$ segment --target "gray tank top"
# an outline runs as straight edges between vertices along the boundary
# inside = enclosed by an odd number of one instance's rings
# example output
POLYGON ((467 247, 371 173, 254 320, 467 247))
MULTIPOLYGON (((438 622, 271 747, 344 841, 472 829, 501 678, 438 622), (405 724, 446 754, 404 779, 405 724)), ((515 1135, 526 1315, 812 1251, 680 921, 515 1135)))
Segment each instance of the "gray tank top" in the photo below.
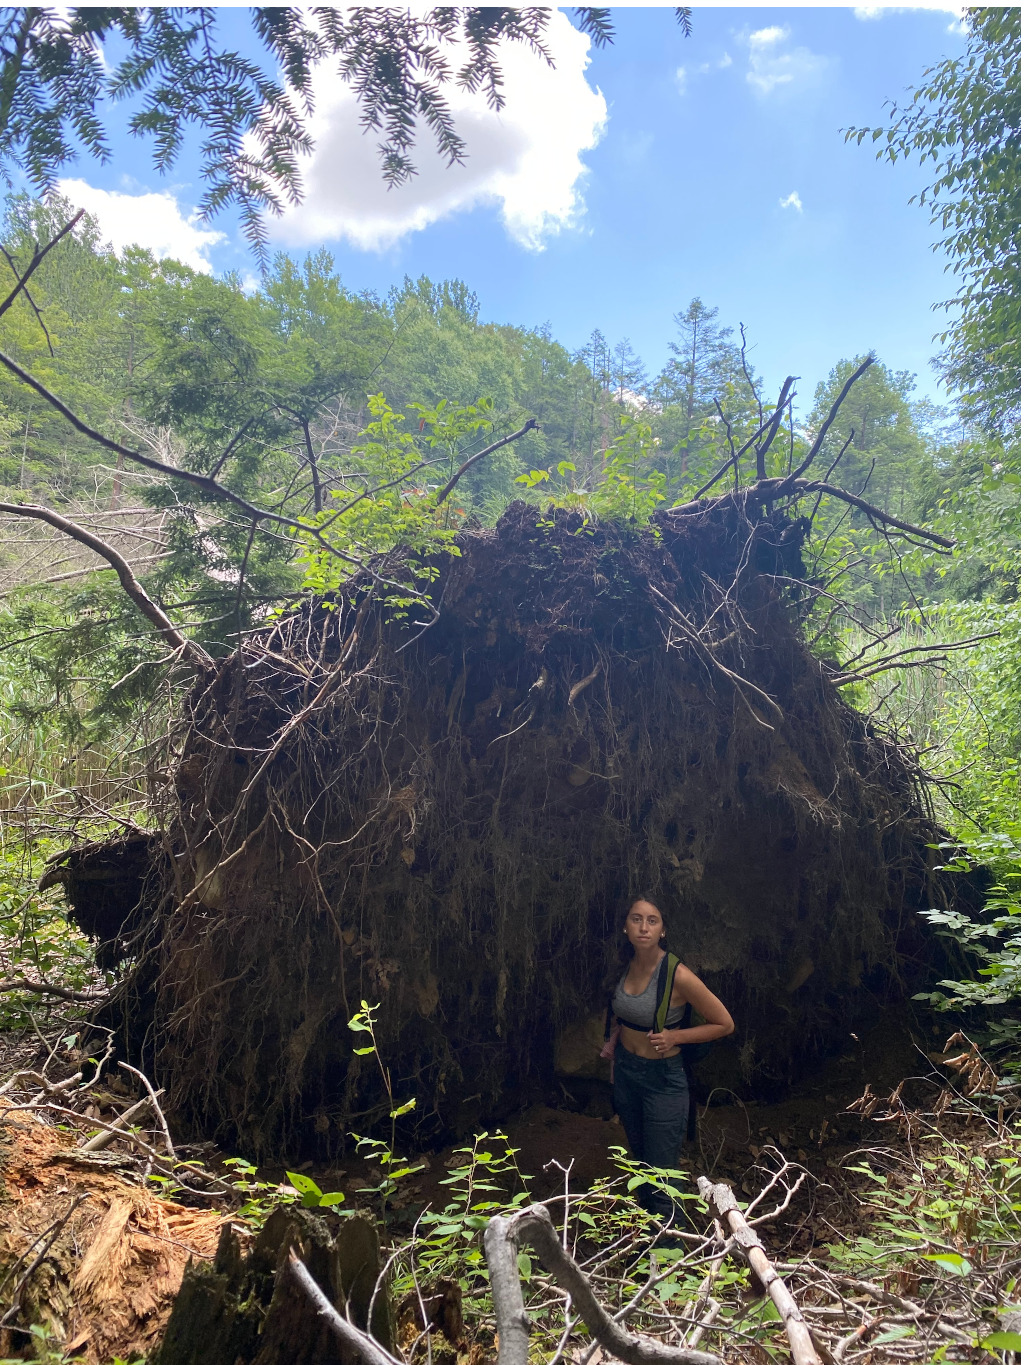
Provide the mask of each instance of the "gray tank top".
MULTIPOLYGON (((660 968, 660 961, 652 974, 646 989, 639 995, 628 994, 625 990, 626 971, 616 987, 612 1001, 612 1012, 621 1022, 636 1030, 650 1031, 655 1023, 658 1001, 658 983, 660 968)), ((685 1006, 670 1007, 666 1019, 665 1028, 676 1028, 683 1017, 685 1006)))

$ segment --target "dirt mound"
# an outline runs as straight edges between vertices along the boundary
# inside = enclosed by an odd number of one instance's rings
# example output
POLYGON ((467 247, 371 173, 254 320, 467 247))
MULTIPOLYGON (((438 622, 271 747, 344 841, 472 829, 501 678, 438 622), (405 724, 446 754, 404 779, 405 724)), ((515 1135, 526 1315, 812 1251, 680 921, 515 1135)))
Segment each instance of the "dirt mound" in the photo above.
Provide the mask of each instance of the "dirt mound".
MULTIPOLYGON (((166 1089, 179 1121, 255 1155, 337 1151, 351 1130, 366 1131, 388 1111, 375 1056, 356 1056, 347 1022, 363 1000, 380 1004, 378 1041, 398 1098, 418 1100, 404 1124, 409 1145, 480 1126, 549 1093, 560 1036, 602 1008, 628 899, 642 891, 664 908, 674 947, 727 1002, 739 1025, 734 1039, 715 1048, 715 1079, 745 1094, 769 1092, 914 980, 914 962, 926 951, 915 914, 945 896, 932 875, 936 841, 913 764, 842 701, 799 635, 804 522, 772 511, 750 522, 741 503, 722 502, 636 530, 585 525, 578 516, 513 505, 494 530, 460 534, 457 555, 429 565, 433 614, 385 603, 369 582, 353 582, 339 600, 311 600, 249 641, 193 694, 162 853, 137 880, 146 942, 109 1015, 128 1049, 166 1089)), ((91 894, 84 861, 65 882, 75 905, 91 894)))

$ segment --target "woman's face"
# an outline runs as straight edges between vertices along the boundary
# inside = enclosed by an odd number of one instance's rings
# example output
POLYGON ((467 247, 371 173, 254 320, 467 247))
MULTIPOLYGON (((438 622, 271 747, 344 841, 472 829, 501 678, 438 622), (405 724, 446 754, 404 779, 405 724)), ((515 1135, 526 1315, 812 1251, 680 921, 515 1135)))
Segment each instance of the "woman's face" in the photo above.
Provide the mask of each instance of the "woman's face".
POLYGON ((657 945, 664 931, 662 916, 656 907, 641 899, 633 904, 628 913, 626 923, 626 934, 635 950, 643 950, 657 945))

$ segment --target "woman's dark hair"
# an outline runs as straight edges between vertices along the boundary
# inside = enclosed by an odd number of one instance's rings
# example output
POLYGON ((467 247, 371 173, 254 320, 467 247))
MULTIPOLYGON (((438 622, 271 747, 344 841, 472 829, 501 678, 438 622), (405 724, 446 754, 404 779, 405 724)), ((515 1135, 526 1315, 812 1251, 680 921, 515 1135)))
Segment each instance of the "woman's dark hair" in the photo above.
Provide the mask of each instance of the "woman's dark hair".
MULTIPOLYGON (((659 939, 658 947, 664 951, 668 951, 668 944, 666 934, 667 926, 664 912, 655 900, 649 895, 641 893, 631 897, 627 911, 627 915, 634 905, 640 902, 648 904, 654 908, 662 918, 663 932, 659 939)), ((634 954, 633 944, 627 944, 627 955, 630 959, 634 954)))

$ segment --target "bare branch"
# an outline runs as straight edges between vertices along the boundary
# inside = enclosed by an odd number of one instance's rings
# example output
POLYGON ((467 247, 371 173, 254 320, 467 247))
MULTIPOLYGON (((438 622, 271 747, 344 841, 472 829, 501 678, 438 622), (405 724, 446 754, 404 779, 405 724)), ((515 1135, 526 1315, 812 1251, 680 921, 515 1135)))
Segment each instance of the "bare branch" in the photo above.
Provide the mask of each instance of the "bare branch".
POLYGON ((854 494, 837 486, 822 482, 799 479, 793 482, 793 491, 804 492, 815 492, 820 491, 845 502, 861 510, 873 520, 898 530, 909 536, 927 540, 942 548, 951 551, 956 547, 956 541, 913 524, 902 521, 854 494))
POLYGON ((737 1246, 742 1250, 752 1269, 771 1298, 783 1321, 795 1365, 822 1365, 821 1359, 812 1342, 807 1325, 790 1291, 773 1266, 756 1234, 745 1219, 730 1188, 724 1184, 713 1184, 703 1175, 697 1181, 700 1195, 710 1207, 716 1208, 726 1221, 737 1246))
POLYGON ((787 376, 779 396, 774 412, 769 420, 769 429, 764 439, 757 444, 755 451, 757 478, 762 479, 766 478, 765 455, 772 445, 790 400, 790 390, 795 381, 795 376, 787 376))
MULTIPOLYGON (((693 496, 689 502, 671 510, 678 512, 687 512, 697 510, 700 498, 712 488, 723 476, 758 440, 775 422, 777 415, 781 419, 781 415, 776 410, 765 420, 737 452, 731 453, 729 458, 716 472, 693 496)), ((730 436, 731 444, 731 429, 719 405, 719 412, 730 436)))
POLYGON ((270 522, 310 536, 332 555, 344 560, 355 568, 366 569, 365 565, 357 557, 347 554, 329 541, 315 528, 281 513, 258 507, 209 476, 171 465, 123 445, 89 426, 60 399, 10 357, 0 351, 0 363, 60 413, 78 432, 106 449, 151 471, 172 479, 185 482, 213 497, 223 500, 245 513, 247 518, 270 522))
POLYGON ((88 1154, 105 1150, 116 1138, 129 1136, 127 1130, 132 1120, 155 1103, 151 1095, 146 1095, 116 1118, 106 1129, 102 1129, 92 1137, 79 1144, 77 1150, 88 1154))
MULTIPOLYGON (((42 249, 36 246, 31 260, 23 273, 18 279, 14 288, 0 304, 0 316, 7 312, 23 289, 27 293, 26 285, 29 279, 51 250, 74 228, 84 215, 85 209, 78 212, 42 249)), ((17 274, 14 263, 10 262, 12 269, 17 274)))
POLYGON ((515 1241, 510 1229, 510 1219, 499 1215, 490 1219, 484 1232, 484 1248, 489 1274, 491 1290, 498 1327, 498 1365, 526 1365, 529 1349, 530 1321, 526 1314, 518 1267, 515 1241))
POLYGON ((89 531, 48 508, 29 504, 0 503, 0 512, 40 520, 84 545, 106 560, 115 571, 125 592, 144 616, 154 625, 161 636, 173 648, 179 651, 197 671, 208 674, 214 667, 213 659, 200 646, 183 635, 159 605, 151 599, 136 577, 130 565, 114 548, 89 531))
POLYGON ((440 506, 447 498, 463 475, 478 461, 506 445, 519 439, 530 431, 538 429, 539 423, 531 416, 519 430, 503 437, 470 457, 451 478, 438 495, 436 505, 440 506))
POLYGON ((865 360, 848 378, 831 407, 807 455, 800 465, 788 476, 780 492, 787 492, 789 483, 800 478, 810 466, 817 455, 848 394, 854 385, 875 361, 874 354, 869 354, 865 360))
POLYGON ((35 982, 21 978, 0 979, 0 993, 20 990, 42 995, 50 995, 73 1003, 94 1004, 102 1002, 106 997, 106 991, 91 993, 81 992, 43 982, 35 982))
POLYGON ((355 1353, 367 1365, 402 1365, 374 1339, 357 1328, 338 1313, 310 1272, 293 1249, 289 1253, 287 1264, 293 1278, 314 1307, 317 1313, 344 1346, 355 1353))
POLYGON ((935 654, 958 650, 967 649, 980 642, 997 636, 1001 633, 997 630, 988 632, 960 641, 912 646, 900 650, 881 659, 869 661, 866 667, 868 672, 860 671, 847 675, 845 671, 872 646, 869 645, 840 668, 833 680, 837 685, 845 685, 861 678, 894 666, 894 661, 908 655, 935 654))
MULTIPOLYGON (((611 1317, 598 1301, 586 1275, 562 1246, 546 1206, 535 1204, 506 1220, 494 1218, 489 1226, 500 1224, 491 1241, 492 1249, 500 1236, 525 1240, 533 1246, 539 1260, 561 1289, 571 1296, 575 1311, 579 1314, 590 1333, 608 1353, 630 1365, 722 1365, 720 1357, 695 1349, 670 1347, 658 1340, 630 1333, 611 1317)), ((499 1336, 512 1328, 511 1324, 499 1319, 499 1336)))
POLYGON ((167 1153, 172 1160, 176 1159, 176 1154, 166 1118, 159 1103, 159 1097, 163 1094, 163 1090, 156 1091, 144 1073, 121 1060, 118 1066, 136 1076, 144 1085, 156 1117, 161 1125, 167 1153))

